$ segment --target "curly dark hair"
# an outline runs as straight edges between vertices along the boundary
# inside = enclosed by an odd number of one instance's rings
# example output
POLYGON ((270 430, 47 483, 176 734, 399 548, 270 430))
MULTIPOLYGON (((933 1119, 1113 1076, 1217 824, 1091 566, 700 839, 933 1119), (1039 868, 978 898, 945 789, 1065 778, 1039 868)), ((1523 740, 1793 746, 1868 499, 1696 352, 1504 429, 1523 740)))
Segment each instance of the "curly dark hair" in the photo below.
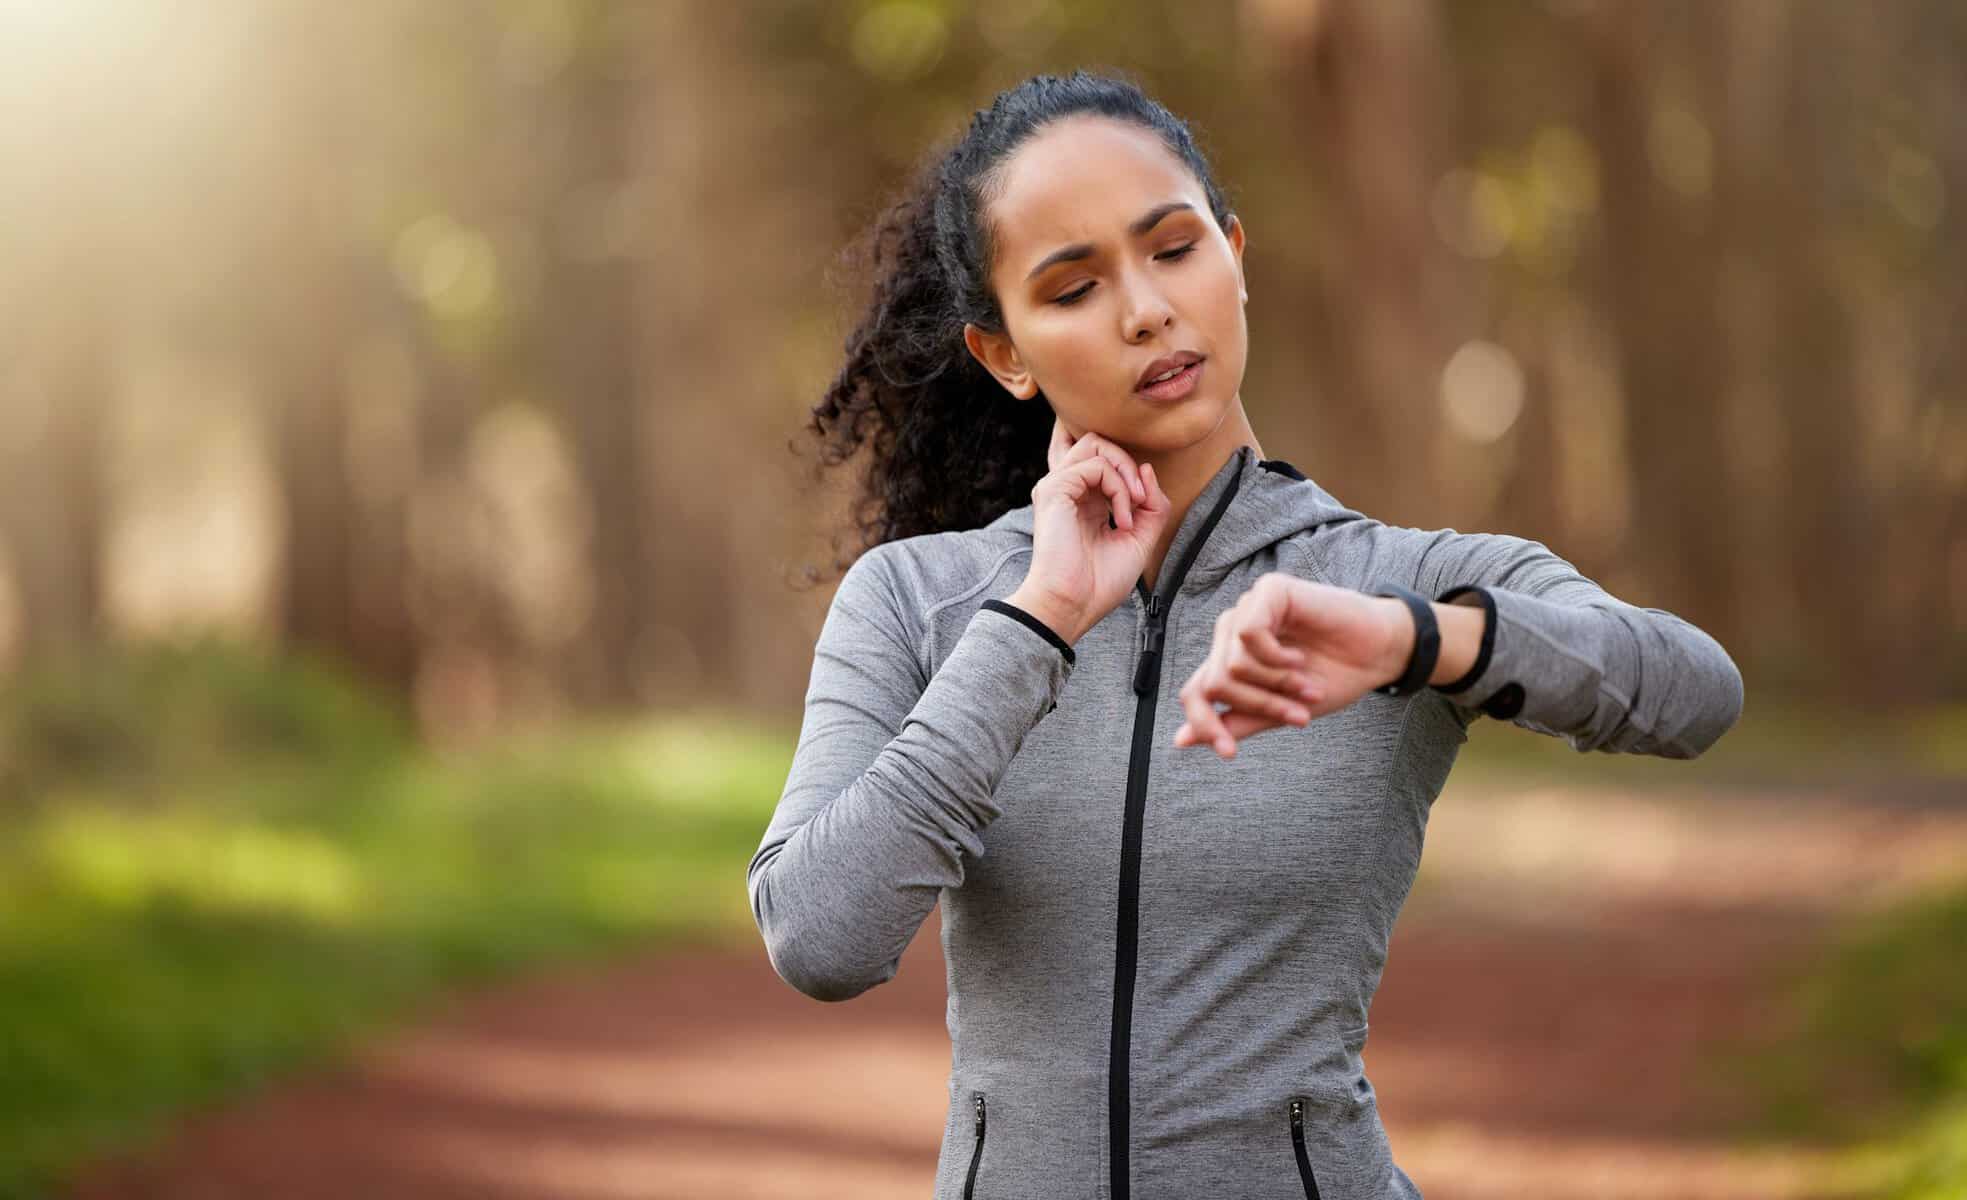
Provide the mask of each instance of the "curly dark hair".
POLYGON ((1078 71, 1068 76, 1036 75, 1006 90, 974 115, 966 132, 928 157, 903 192, 843 254, 843 264, 873 279, 865 313, 845 342, 845 361, 805 426, 820 444, 820 467, 838 466, 866 446, 870 455, 853 511, 861 542, 839 565, 880 543, 920 534, 977 527, 1030 500, 1031 489, 1046 472, 1045 451, 1054 417, 1049 405, 1019 401, 971 356, 962 338, 966 321, 1001 334, 1004 320, 988 281, 992 247, 985 211, 1002 166, 1022 143, 1051 122, 1076 114, 1097 114, 1135 123, 1158 135, 1198 178, 1218 225, 1227 230, 1231 212, 1188 126, 1123 74, 1078 71))

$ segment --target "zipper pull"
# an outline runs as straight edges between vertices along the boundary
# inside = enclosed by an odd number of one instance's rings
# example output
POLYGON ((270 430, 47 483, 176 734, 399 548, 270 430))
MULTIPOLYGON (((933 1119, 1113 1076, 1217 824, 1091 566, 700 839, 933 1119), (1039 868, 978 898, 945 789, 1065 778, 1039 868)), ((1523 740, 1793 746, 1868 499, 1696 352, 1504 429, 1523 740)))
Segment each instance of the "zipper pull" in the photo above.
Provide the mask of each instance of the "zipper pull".
POLYGON ((1139 640, 1140 658, 1132 687, 1137 695, 1146 695, 1153 690, 1159 676, 1159 667, 1165 632, 1165 612, 1159 605, 1158 597, 1150 593, 1146 602, 1147 617, 1141 629, 1139 640))
POLYGON ((1302 1099, 1293 1098, 1290 1103, 1290 1123, 1294 1132, 1302 1133, 1304 1122, 1304 1103, 1302 1099))
POLYGON ((975 1133, 978 1137, 982 1136, 985 1126, 985 1099, 980 1093, 975 1099, 975 1133))

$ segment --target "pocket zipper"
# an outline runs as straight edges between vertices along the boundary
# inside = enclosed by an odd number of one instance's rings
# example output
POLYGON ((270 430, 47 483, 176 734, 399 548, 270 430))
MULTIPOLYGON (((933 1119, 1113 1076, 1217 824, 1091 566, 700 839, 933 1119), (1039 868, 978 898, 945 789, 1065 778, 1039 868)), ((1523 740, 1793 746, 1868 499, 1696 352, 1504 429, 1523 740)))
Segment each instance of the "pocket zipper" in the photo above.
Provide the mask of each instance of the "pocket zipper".
POLYGON ((1304 1129, 1304 1099, 1293 1097, 1289 1103, 1290 1124, 1295 1158, 1307 1200, 1319 1200, 1319 1191, 1306 1148, 1304 1129))
POLYGON ((986 1127, 986 1109, 984 1096, 980 1093, 975 1096, 974 1141, 973 1149, 963 1193, 964 1200, 973 1200, 974 1187, 980 1162, 986 1127))

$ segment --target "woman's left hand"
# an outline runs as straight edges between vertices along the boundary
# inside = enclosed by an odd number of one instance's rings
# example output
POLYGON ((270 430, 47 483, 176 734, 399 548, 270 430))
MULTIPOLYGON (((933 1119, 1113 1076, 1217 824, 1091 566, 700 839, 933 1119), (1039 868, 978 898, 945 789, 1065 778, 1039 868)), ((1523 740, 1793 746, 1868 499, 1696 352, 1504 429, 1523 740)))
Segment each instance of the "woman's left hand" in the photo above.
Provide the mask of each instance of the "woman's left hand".
POLYGON ((1314 582, 1279 572, 1267 573, 1217 619, 1212 652, 1178 692, 1187 718, 1175 734, 1175 746, 1210 743, 1224 759, 1234 755, 1237 741, 1282 724, 1299 725, 1345 707, 1367 692, 1398 677, 1412 648, 1413 620, 1400 600, 1314 582), (1215 708, 1218 700, 1229 706, 1223 713, 1215 708))

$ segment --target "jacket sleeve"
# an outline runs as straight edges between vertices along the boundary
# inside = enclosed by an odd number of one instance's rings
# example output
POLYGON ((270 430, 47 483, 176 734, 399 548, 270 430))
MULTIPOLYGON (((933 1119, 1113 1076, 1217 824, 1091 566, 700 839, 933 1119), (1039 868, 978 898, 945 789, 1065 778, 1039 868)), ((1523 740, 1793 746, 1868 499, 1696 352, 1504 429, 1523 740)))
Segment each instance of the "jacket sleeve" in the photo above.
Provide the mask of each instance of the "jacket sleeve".
POLYGON ((1072 666, 1070 653, 1003 608, 980 608, 930 679, 907 631, 915 623, 901 602, 880 546, 853 563, 835 594, 816 646, 800 735, 782 796, 746 875, 751 906, 775 971, 793 987, 820 1000, 846 1000, 894 976, 900 957, 945 888, 962 885, 967 857, 984 853, 980 832, 1001 813, 992 794, 1029 730, 1054 706, 1072 666))
POLYGON ((1512 535, 1442 530, 1408 531, 1419 542, 1413 587, 1427 598, 1486 607, 1489 617, 1479 656, 1466 675, 1435 687, 1454 704, 1567 740, 1578 751, 1624 752, 1690 760, 1709 748, 1737 721, 1744 704, 1743 678, 1730 656, 1712 636, 1668 610, 1635 606, 1612 596, 1540 542, 1512 535))

